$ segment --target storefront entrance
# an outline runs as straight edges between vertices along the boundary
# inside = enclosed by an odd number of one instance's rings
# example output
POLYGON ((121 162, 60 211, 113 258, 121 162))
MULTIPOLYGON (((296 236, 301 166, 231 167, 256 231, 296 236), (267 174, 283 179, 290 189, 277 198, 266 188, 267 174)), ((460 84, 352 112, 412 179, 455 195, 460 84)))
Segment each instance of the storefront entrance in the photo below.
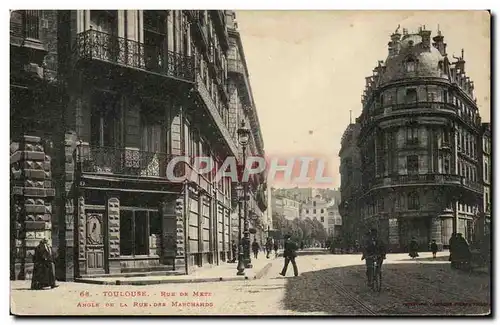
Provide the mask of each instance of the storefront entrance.
POLYGON ((153 209, 134 207, 126 207, 122 206, 120 209, 120 256, 125 257, 159 257, 161 253, 161 242, 162 226, 160 214, 158 209, 153 209))

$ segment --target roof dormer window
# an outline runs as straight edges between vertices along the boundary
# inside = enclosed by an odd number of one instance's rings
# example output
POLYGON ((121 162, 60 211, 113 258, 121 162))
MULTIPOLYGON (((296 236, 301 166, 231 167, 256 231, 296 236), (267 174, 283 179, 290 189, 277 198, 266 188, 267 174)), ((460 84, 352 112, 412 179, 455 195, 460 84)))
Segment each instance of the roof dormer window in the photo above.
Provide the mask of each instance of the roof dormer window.
POLYGON ((415 72, 416 66, 416 62, 413 58, 408 58, 405 64, 406 68, 407 73, 408 72, 415 72))

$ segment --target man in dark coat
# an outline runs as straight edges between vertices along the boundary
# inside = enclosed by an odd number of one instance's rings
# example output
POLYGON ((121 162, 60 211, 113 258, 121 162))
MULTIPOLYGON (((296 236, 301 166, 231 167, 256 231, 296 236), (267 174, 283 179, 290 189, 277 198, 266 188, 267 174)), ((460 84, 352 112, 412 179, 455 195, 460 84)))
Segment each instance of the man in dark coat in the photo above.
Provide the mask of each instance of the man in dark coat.
POLYGON ((411 258, 415 258, 419 256, 418 251, 418 243, 415 237, 413 237, 410 243, 409 248, 409 255, 411 258))
POLYGON ((255 260, 256 259, 258 258, 258 254, 260 249, 260 246, 256 239, 254 239, 254 242, 252 244, 252 249, 254 256, 255 260))
POLYGON ((230 263, 235 263, 237 258, 238 258, 238 248, 236 244, 234 238, 231 242, 232 260, 231 259, 230 263))
POLYGON ((298 245, 294 242, 291 240, 291 236, 286 234, 285 238, 284 253, 283 255, 285 259, 284 266, 280 275, 285 276, 289 264, 291 261, 293 268, 295 277, 296 276, 298 276, 298 270, 297 265, 295 259, 297 256, 298 245))
POLYGON ((270 259, 270 255, 272 251, 273 245, 272 238, 270 237, 268 237, 266 243, 265 247, 266 249, 266 258, 270 259))
POLYGON ((451 267, 454 268, 456 267, 456 261, 455 263, 456 255, 454 255, 456 252, 456 243, 457 235, 454 231, 451 236, 449 240, 449 251, 450 253, 449 260, 451 263, 451 267))
POLYGON ((460 264, 470 263, 471 255, 469 245, 461 233, 458 233, 455 239, 454 249, 455 249, 453 253, 454 255, 454 261, 459 263, 460 264))
POLYGON ((48 244, 46 237, 40 241, 40 244, 36 247, 35 252, 33 259, 34 264, 32 281, 31 285, 31 289, 38 290, 42 289, 45 287, 49 287, 53 288, 57 287, 55 277, 55 267, 53 253, 51 248, 48 244))
POLYGON ((432 254, 433 254, 433 257, 435 260, 437 252, 438 251, 438 247, 436 241, 437 240, 432 240, 432 242, 430 246, 432 254))

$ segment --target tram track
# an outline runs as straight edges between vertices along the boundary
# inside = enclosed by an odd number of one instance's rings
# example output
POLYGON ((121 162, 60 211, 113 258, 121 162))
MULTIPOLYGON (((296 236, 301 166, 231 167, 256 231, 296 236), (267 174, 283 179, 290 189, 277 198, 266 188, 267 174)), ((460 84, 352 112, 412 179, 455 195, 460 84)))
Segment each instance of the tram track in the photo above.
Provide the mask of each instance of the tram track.
MULTIPOLYGON (((363 301, 358 297, 350 292, 348 290, 345 286, 340 285, 334 282, 331 282, 327 284, 334 288, 335 291, 344 298, 352 303, 354 308, 364 312, 369 315, 377 315, 377 312, 371 307, 363 301)), ((313 262, 314 267, 317 264, 313 262)))

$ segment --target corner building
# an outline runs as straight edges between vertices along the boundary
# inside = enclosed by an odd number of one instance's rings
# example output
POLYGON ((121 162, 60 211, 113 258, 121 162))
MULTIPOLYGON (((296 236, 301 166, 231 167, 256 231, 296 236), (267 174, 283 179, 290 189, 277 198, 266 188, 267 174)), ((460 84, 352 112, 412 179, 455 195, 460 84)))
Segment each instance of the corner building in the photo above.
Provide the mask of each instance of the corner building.
MULTIPOLYGON (((56 274, 58 279, 67 281, 106 274, 121 276, 125 273, 156 274, 154 272, 184 274, 208 264, 218 264, 230 258, 231 225, 230 214, 235 208, 233 187, 228 178, 215 183, 215 173, 201 176, 193 165, 193 156, 209 156, 220 166, 227 156, 238 156, 239 148, 235 127, 240 119, 255 116, 250 128, 255 132, 260 129, 253 105, 237 117, 231 106, 229 86, 228 59, 229 50, 228 17, 226 11, 162 10, 20 10, 11 13, 11 250, 11 279, 26 279, 32 271, 32 254, 40 239, 46 236, 57 251, 56 274), (193 174, 189 180, 166 178, 167 164, 180 155, 191 157, 184 163, 179 163, 174 170, 175 175, 193 174)), ((264 150, 262 142, 256 150, 264 150)))
POLYGON ((480 183, 481 121, 473 92, 474 84, 466 74, 464 54, 450 60, 441 30, 431 39, 431 32, 423 27, 416 33, 409 33, 404 28, 401 35, 397 30, 391 37, 387 59, 378 63, 371 76, 366 77, 366 88, 362 97, 363 111, 357 121, 361 126, 358 142, 361 154, 362 190, 357 200, 361 215, 367 227, 376 227, 393 252, 405 250, 412 237, 416 237, 422 249, 427 249, 429 242, 435 239, 439 246, 448 246, 448 241, 453 231, 462 233, 467 240, 472 238, 473 222, 483 203, 483 187, 480 183))

